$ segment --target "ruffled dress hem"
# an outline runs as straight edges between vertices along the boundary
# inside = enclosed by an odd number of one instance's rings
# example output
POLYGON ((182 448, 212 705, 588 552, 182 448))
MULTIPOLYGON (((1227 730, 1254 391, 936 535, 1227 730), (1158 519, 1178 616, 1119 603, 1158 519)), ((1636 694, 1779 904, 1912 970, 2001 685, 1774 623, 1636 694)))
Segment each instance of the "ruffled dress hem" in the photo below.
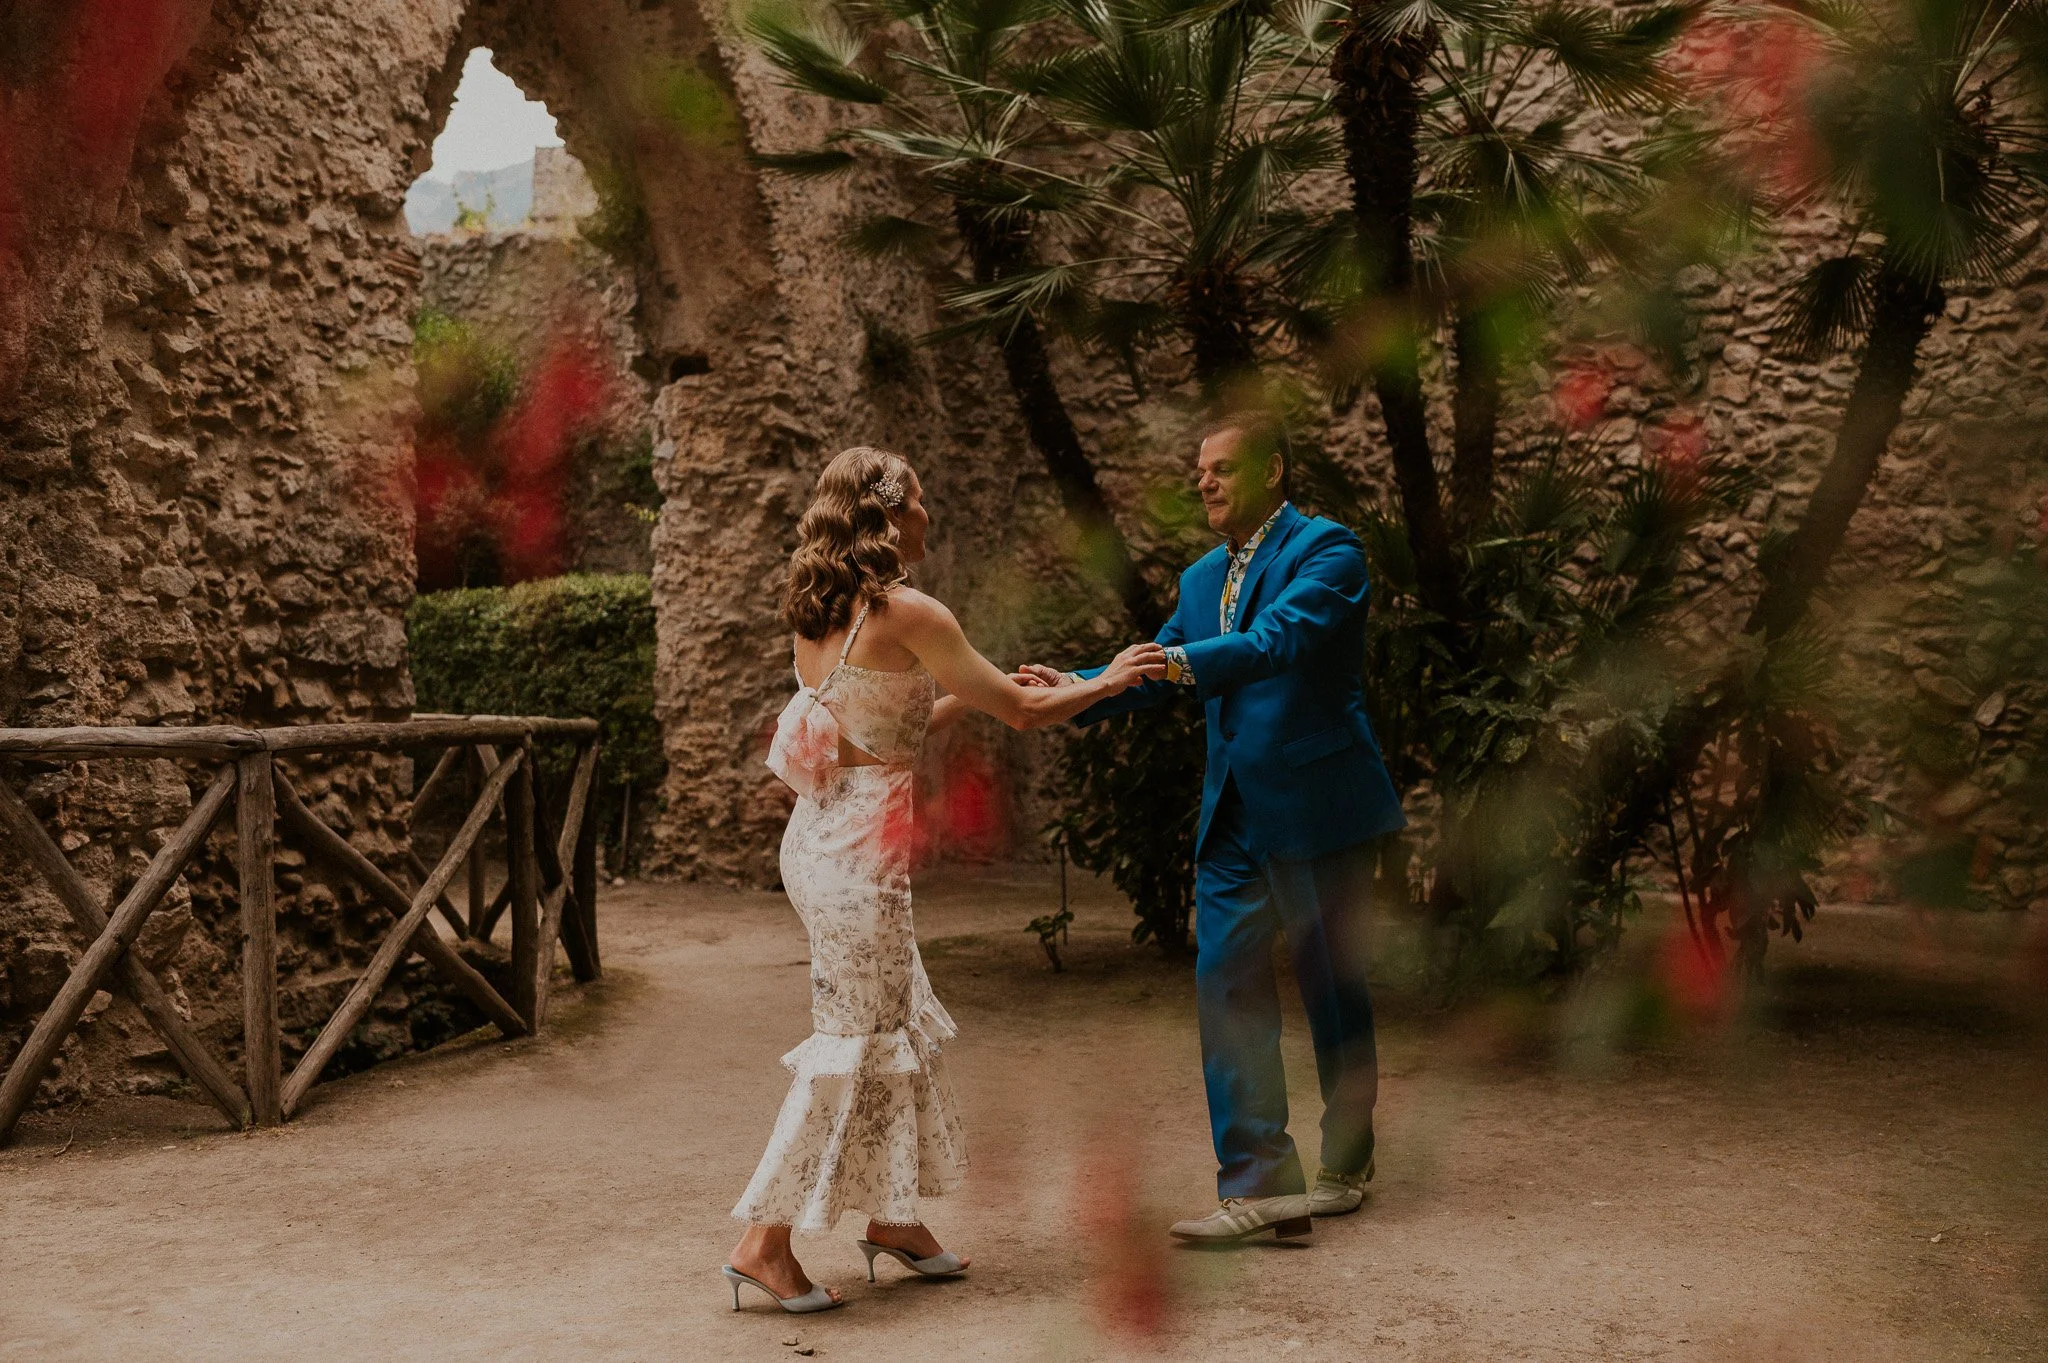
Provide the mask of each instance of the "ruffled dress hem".
POLYGON ((953 1022, 936 999, 926 995, 916 1016, 903 1029, 854 1035, 815 1032, 781 1058, 793 1081, 776 1123, 776 1134, 732 1216, 746 1224, 785 1225, 804 1231, 830 1230, 848 1212, 861 1212, 880 1222, 907 1225, 921 1222, 916 1198, 946 1195, 959 1187, 966 1169, 964 1143, 939 1048, 957 1033, 953 1022), (804 1141, 780 1139, 784 1133, 807 1133, 804 1141))

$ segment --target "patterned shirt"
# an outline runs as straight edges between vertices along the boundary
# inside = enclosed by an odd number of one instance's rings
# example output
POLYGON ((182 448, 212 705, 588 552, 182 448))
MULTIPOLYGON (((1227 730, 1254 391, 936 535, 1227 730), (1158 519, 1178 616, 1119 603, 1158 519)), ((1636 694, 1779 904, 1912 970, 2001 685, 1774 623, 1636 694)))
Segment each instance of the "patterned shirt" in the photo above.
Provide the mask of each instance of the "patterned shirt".
MULTIPOLYGON (((1219 607, 1220 633, 1230 633, 1235 626, 1242 587, 1248 568, 1259 547, 1289 504, 1284 501, 1240 547, 1231 551, 1219 607)), ((1196 680, 1183 647, 1171 646, 1166 649, 1168 681, 1190 686, 1196 685, 1196 680)))

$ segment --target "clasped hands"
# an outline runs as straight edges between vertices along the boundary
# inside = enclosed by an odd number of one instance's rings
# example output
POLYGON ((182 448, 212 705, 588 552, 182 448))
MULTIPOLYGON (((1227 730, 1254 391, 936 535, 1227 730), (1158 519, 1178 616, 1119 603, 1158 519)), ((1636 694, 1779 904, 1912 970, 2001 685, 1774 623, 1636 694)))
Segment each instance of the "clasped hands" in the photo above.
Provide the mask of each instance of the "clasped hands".
MULTIPOLYGON (((1168 672, 1164 646, 1148 641, 1127 646, 1096 678, 1116 693, 1145 681, 1163 680, 1168 672)), ((1075 684, 1075 675, 1043 664, 1025 663, 1009 679, 1017 685, 1031 687, 1054 687, 1075 684)))

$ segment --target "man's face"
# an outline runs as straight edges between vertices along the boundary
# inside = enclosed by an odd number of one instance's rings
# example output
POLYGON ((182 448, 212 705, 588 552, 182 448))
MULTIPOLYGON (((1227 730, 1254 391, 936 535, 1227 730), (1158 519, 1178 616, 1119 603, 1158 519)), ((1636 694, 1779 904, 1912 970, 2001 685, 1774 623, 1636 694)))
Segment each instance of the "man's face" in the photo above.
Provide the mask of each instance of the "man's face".
POLYGON ((1227 428, 1206 438, 1201 447, 1196 466, 1197 489, 1212 529, 1232 539, 1242 539, 1257 530, 1280 500, 1281 461, 1275 457, 1263 461, 1243 454, 1244 432, 1227 428))

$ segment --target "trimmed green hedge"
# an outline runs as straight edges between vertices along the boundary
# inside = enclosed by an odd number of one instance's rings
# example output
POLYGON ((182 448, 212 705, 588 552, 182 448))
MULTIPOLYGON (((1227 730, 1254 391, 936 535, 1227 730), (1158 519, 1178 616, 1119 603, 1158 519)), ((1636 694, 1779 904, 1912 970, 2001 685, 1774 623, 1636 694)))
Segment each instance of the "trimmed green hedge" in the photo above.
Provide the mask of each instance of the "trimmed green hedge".
POLYGON ((630 780, 640 793, 653 794, 665 770, 659 731, 653 714, 654 616, 649 579, 635 575, 571 575, 499 588, 461 589, 420 595, 408 611, 408 632, 418 711, 597 718, 601 725, 601 778, 605 786, 616 787, 630 780))

